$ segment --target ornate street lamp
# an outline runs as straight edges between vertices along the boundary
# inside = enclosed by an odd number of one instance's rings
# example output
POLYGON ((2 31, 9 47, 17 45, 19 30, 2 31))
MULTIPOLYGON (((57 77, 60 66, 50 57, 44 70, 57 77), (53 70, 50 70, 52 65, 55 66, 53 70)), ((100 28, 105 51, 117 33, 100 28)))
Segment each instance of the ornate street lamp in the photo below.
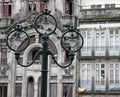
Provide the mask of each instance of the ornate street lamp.
POLYGON ((55 18, 49 13, 51 12, 47 10, 49 9, 46 9, 36 17, 34 23, 34 27, 36 31, 41 37, 43 41, 42 44, 42 48, 40 48, 34 57, 31 63, 27 64, 21 64, 19 61, 20 56, 21 52, 22 52, 29 46, 30 42, 30 38, 27 32, 26 32, 21 28, 20 24, 16 24, 13 30, 10 31, 7 35, 6 39, 6 43, 9 49, 15 52, 15 58, 18 64, 23 67, 27 67, 32 65, 35 61, 37 58, 37 56, 42 55, 42 61, 41 78, 41 97, 47 97, 47 85, 48 67, 48 55, 51 55, 53 60, 54 60, 57 65, 62 68, 65 68, 71 65, 74 59, 75 52, 79 52, 83 45, 83 38, 79 32, 72 26, 66 31, 65 31, 61 37, 61 41, 60 42, 62 47, 65 51, 69 52, 69 56, 68 61, 69 61, 66 65, 64 64, 59 64, 56 60, 52 52, 49 48, 48 45, 49 45, 48 40, 49 42, 49 36, 53 34, 55 31, 57 27, 57 22, 55 18), (22 33, 27 36, 26 41, 27 39, 26 45, 22 48, 18 47, 18 46, 14 47, 13 48, 9 42, 11 36, 15 34, 14 39, 15 42, 16 41, 15 45, 16 44, 20 45, 21 43, 21 38, 20 34, 22 33), (50 30, 49 27, 50 23, 54 23, 54 28, 53 26, 50 30), (39 29, 41 26, 44 30, 45 28, 45 32, 39 29), (67 43, 69 45, 69 49, 65 47, 67 43))

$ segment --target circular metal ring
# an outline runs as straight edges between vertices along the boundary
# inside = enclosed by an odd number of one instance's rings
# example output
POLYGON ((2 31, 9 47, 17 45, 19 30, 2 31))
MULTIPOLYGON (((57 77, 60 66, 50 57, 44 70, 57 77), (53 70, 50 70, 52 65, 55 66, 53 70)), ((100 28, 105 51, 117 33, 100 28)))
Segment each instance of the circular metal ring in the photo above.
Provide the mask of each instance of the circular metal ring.
POLYGON ((17 51, 20 52, 24 51, 29 45, 30 43, 30 37, 29 36, 24 30, 20 29, 15 29, 11 31, 7 34, 6 40, 6 44, 9 48, 11 50, 15 52, 17 51), (16 50, 10 46, 8 42, 9 38, 9 37, 13 32, 18 31, 18 30, 22 32, 27 36, 27 41, 28 39, 27 45, 23 48, 19 50, 16 50))
POLYGON ((84 40, 81 34, 75 30, 74 29, 70 30, 72 29, 69 30, 65 32, 64 33, 61 38, 61 45, 64 50, 69 52, 71 50, 66 49, 65 45, 63 45, 63 39, 65 35, 71 32, 75 33, 79 35, 81 39, 81 45, 77 48, 79 49, 73 50, 73 52, 77 52, 83 47, 84 41, 84 40))
POLYGON ((46 35, 49 35, 55 32, 55 31, 57 27, 57 22, 54 16, 52 16, 48 10, 49 9, 45 9, 45 11, 37 16, 35 19, 34 23, 34 27, 37 33, 40 33, 38 34, 43 35, 38 29, 37 24, 37 20, 44 15, 46 15, 47 17, 47 15, 51 17, 52 17, 53 21, 54 19, 55 25, 54 29, 50 32, 48 32, 50 33, 46 35))

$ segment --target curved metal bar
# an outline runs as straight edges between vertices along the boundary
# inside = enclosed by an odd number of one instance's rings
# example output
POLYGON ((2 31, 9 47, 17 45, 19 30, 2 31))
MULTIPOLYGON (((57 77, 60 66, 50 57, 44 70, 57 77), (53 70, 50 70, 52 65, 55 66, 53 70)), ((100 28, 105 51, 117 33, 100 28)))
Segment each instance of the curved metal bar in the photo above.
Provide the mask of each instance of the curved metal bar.
POLYGON ((26 65, 20 63, 19 60, 20 56, 20 52, 16 51, 15 54, 15 58, 18 64, 23 67, 28 67, 32 65, 35 61, 37 59, 38 55, 42 54, 42 50, 40 49, 35 55, 35 56, 32 61, 32 62, 26 65))
POLYGON ((71 53, 70 56, 69 60, 70 58, 70 60, 68 64, 66 65, 60 65, 56 60, 53 54, 51 53, 49 54, 53 57, 52 58, 57 65, 62 68, 64 68, 69 67, 72 63, 74 59, 74 53, 71 53))
POLYGON ((51 17, 52 17, 55 22, 55 28, 52 30, 54 31, 52 31, 48 34, 46 35, 50 35, 55 32, 55 31, 57 27, 57 22, 55 18, 49 13, 51 12, 47 10, 49 9, 45 9, 42 13, 43 14, 40 13, 35 19, 34 23, 34 27, 36 31, 38 34, 43 35, 43 34, 39 32, 37 25, 37 21, 39 18, 40 17, 44 16, 42 15, 47 15, 51 17))
POLYGON ((78 34, 81 38, 82 42, 79 48, 78 49, 73 51, 72 49, 72 52, 77 52, 83 47, 84 41, 84 40, 81 34, 72 28, 72 29, 67 30, 69 31, 64 32, 64 33, 61 38, 61 42, 60 40, 62 48, 66 51, 71 51, 67 49, 66 48, 63 44, 63 41, 62 40, 67 33, 73 32, 78 34))
POLYGON ((22 52, 23 51, 29 46, 30 42, 30 38, 28 34, 23 30, 19 28, 16 28, 12 30, 7 34, 6 40, 6 44, 9 48, 11 50, 15 52, 17 51, 18 52, 22 52), (28 39, 27 45, 23 48, 19 50, 16 50, 11 47, 8 42, 9 38, 10 35, 14 32, 16 31, 20 31, 24 33, 25 33, 26 37, 27 35, 27 41, 28 39))

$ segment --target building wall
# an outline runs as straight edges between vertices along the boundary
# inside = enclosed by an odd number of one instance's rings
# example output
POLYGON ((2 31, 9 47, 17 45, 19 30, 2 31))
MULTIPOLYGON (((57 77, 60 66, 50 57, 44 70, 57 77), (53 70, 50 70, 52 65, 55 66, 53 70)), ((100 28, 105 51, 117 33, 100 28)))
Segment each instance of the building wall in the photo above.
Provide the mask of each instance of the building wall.
MULTIPOLYGON (((50 42, 49 40, 50 48, 54 53, 58 62, 63 63, 66 58, 65 54, 66 52, 61 48, 60 43, 60 38, 62 34, 70 25, 74 25, 80 32, 84 39, 84 43, 83 47, 80 52, 75 55, 75 59, 70 67, 63 69, 57 66, 53 61, 49 55, 48 62, 49 67, 48 77, 49 81, 48 82, 48 97, 65 97, 65 93, 67 93, 66 97, 119 97, 120 93, 119 94, 120 76, 119 74, 120 70, 119 58, 120 54, 119 47, 120 47, 119 42, 120 35, 119 10, 120 1, 118 0, 111 1, 105 0, 107 1, 101 0, 102 1, 97 0, 93 2, 94 1, 88 0, 75 0, 71 3, 66 0, 49 0, 48 7, 51 11, 51 14, 54 15, 58 22, 58 27, 53 36, 50 36, 50 42), (79 85, 82 88, 86 88, 87 90, 86 92, 81 94, 77 94, 76 89, 79 85), (105 8, 105 4, 109 4, 110 8, 105 8), (101 7, 97 6, 95 5, 101 5, 101 7), (114 6, 110 4, 116 4, 114 6)), ((10 49, 4 50, 7 48, 5 42, 6 34, 11 30, 15 23, 19 20, 23 28, 30 36, 30 46, 20 55, 21 63, 26 64, 32 61, 33 52, 41 47, 41 39, 38 34, 35 30, 32 25, 35 17, 41 10, 44 6, 40 8, 40 1, 31 2, 27 2, 27 0, 18 0, 12 1, 6 0, 5 5, 11 5, 7 11, 3 7, 3 0, 0 0, 0 35, 1 51, 0 55, 1 60, 0 69, 0 96, 5 97, 27 97, 30 95, 33 97, 40 97, 40 92, 41 72, 42 56, 39 56, 39 59, 35 61, 33 65, 29 67, 25 68, 19 66, 15 60, 14 54, 10 49), (7 63, 2 64, 3 60, 7 63), (4 95, 3 91, 7 91, 4 95), (11 12, 4 13, 8 11, 11 12)), ((23 42, 19 46, 20 48, 24 47, 26 37, 21 33, 22 38, 23 42)), ((16 47, 12 41, 10 45, 16 47)), ((15 37, 11 36, 11 41, 15 37)), ((51 28, 53 27, 53 24, 50 24, 51 28)), ((44 31, 43 28, 39 30, 44 31)))

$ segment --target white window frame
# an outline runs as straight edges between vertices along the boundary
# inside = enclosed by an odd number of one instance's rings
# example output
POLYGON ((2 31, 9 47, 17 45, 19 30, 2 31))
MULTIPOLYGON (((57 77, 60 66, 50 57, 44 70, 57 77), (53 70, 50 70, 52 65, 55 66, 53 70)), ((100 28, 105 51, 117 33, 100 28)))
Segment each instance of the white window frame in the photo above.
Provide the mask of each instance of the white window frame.
POLYGON ((86 88, 87 90, 91 90, 91 63, 82 63, 81 66, 80 70, 81 72, 81 86, 82 88, 86 88), (89 66, 88 67, 88 65, 89 65, 89 66))
POLYGON ((120 31, 116 29, 117 30, 110 30, 109 37, 109 54, 110 56, 115 55, 120 55, 120 43, 119 45, 120 38, 119 40, 120 36, 120 31), (116 32, 117 31, 119 32, 116 32), (113 34, 112 35, 112 33, 113 33, 113 34), (111 40, 111 38, 112 38, 112 39, 111 40))
POLYGON ((84 30, 82 31, 81 32, 81 33, 83 37, 84 42, 83 46, 81 50, 81 56, 91 56, 92 54, 92 42, 91 31, 89 30, 84 30))
POLYGON ((95 63, 95 90, 105 90, 106 82, 106 64, 104 63, 95 63), (104 68, 102 68, 102 64, 104 64, 104 68), (104 71, 104 74, 102 74, 102 71, 104 71), (98 75, 97 73, 98 70, 98 75), (101 82, 104 81, 103 83, 101 82), (104 76, 104 80, 103 78, 104 76))
POLYGON ((109 64, 110 68, 110 69, 109 73, 110 71, 109 76, 109 88, 110 90, 114 89, 112 90, 119 89, 120 89, 120 63, 111 63, 109 64), (118 75, 116 75, 116 73, 118 70, 118 75), (118 80, 116 80, 116 77, 118 77, 118 80), (112 70, 112 74, 111 72, 112 70))
POLYGON ((99 30, 95 31, 96 36, 95 34, 96 38, 95 36, 95 56, 105 56, 106 47, 105 49, 106 45, 106 41, 105 30, 99 30))

